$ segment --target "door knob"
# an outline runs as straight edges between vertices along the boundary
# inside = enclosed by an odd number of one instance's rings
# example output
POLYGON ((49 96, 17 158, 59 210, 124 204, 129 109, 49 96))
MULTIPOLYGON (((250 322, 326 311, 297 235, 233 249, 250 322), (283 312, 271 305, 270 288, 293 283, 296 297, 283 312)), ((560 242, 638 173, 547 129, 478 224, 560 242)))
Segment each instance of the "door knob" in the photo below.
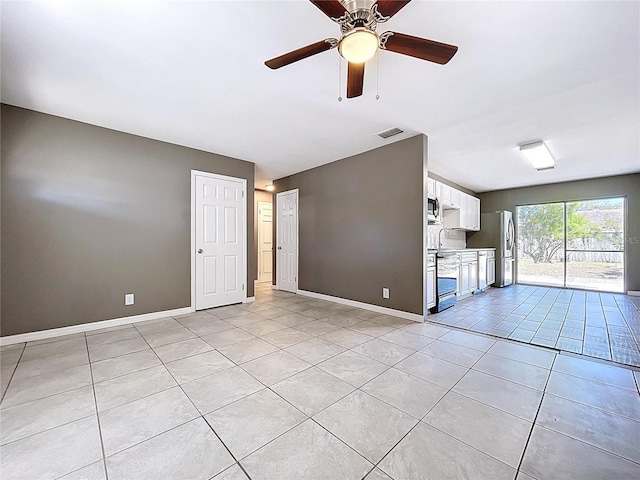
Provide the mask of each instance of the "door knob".
POLYGON ((280 246, 277 247, 279 251, 280 250, 283 248, 280 246))
POLYGON ((197 253, 202 254, 203 253, 203 249, 198 249, 197 253))

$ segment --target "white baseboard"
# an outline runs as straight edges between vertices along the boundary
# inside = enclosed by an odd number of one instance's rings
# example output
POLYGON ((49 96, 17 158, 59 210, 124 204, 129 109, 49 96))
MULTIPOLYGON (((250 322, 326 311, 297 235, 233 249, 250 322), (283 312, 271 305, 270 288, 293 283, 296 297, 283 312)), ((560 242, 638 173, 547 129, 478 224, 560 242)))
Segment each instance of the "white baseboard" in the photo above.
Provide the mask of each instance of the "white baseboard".
POLYGON ((627 295, 632 296, 640 296, 640 291, 629 291, 628 290, 627 295))
POLYGON ((273 283, 271 287, 273 291, 274 290, 279 290, 277 286, 278 285, 273 285, 273 283))
POLYGON ((243 303, 251 303, 255 302, 256 299, 254 295, 253 297, 247 297, 243 303))
POLYGON ((195 311, 190 307, 149 313, 114 319, 81 324, 39 331, 0 337, 0 346, 8 345, 12 344, 47 339, 77 333, 85 332, 132 323, 135 323, 158 319, 166 317, 187 314, 195 311))
POLYGON ((417 322, 424 322, 424 317, 421 315, 402 311, 380 306, 327 295, 303 290, 298 290, 297 293, 301 295, 323 300, 372 311, 375 312, 392 316, 398 317, 417 322))

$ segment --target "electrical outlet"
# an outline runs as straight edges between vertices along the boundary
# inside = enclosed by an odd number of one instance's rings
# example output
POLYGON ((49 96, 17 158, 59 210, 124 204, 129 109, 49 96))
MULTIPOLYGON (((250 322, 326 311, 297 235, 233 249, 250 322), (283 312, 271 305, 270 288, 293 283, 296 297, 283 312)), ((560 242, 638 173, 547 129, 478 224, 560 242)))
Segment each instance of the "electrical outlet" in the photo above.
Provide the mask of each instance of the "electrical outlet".
POLYGON ((388 288, 383 288, 382 294, 383 298, 388 299, 390 294, 390 293, 388 288))
POLYGON ((125 294, 125 306, 132 305, 134 304, 134 294, 132 293, 128 294, 125 294))

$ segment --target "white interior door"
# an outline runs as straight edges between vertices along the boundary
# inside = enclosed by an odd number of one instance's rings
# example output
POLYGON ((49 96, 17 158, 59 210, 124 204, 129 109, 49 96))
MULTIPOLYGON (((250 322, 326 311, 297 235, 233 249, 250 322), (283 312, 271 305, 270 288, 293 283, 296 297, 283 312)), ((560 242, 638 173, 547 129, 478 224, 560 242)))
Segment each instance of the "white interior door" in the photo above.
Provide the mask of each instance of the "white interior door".
POLYGON ((273 250, 272 230, 273 222, 273 208, 272 203, 266 202, 258 202, 258 282, 272 282, 273 250))
POLYGON ((298 285, 297 281, 298 271, 298 190, 287 191, 289 192, 278 193, 276 197, 277 219, 277 280, 276 285, 278 289, 296 293, 298 285))
POLYGON ((196 310, 243 302, 246 298, 245 288, 246 262, 246 241, 245 234, 246 202, 244 195, 246 181, 229 177, 195 174, 194 195, 195 223, 194 227, 195 269, 195 306, 196 310))

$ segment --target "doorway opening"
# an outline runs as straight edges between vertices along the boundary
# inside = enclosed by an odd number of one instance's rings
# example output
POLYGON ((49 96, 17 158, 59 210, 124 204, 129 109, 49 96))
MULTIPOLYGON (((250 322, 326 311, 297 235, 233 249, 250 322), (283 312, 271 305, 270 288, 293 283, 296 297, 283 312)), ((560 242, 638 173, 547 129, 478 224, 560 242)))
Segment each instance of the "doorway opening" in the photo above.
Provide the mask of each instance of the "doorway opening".
POLYGON ((516 208, 517 222, 517 283, 611 292, 625 292, 624 251, 625 225, 625 197, 571 201, 519 206, 516 208))
POLYGON ((273 233, 273 221, 272 202, 259 201, 257 204, 258 215, 257 230, 257 241, 258 245, 257 250, 258 277, 257 279, 258 283, 272 283, 273 249, 272 241, 273 233))

